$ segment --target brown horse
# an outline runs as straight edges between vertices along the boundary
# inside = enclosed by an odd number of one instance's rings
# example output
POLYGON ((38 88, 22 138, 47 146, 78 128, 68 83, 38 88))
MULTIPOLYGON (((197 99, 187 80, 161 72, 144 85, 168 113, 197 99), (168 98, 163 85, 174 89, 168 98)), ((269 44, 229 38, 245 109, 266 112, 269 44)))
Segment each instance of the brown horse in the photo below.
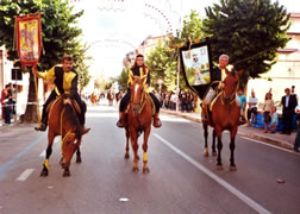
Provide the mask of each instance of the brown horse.
POLYGON ((99 102, 100 98, 100 96, 98 96, 93 92, 90 96, 90 100, 93 105, 94 105, 99 102))
POLYGON ((58 97, 53 103, 50 108, 48 126, 49 124, 48 139, 48 145, 46 151, 46 158, 43 164, 43 168, 41 172, 41 176, 48 176, 49 168, 49 159, 52 152, 52 147, 55 136, 61 135, 62 141, 61 150, 62 148, 62 157, 60 161, 61 166, 64 170, 63 176, 70 176, 70 172, 69 168, 72 157, 75 152, 77 156, 76 161, 77 163, 81 163, 81 159, 80 146, 83 134, 81 125, 80 123, 75 109, 78 109, 76 101, 71 101, 68 95, 64 95, 58 97))
POLYGON ((129 134, 134 155, 133 166, 133 172, 138 172, 139 168, 138 167, 139 156, 138 155, 138 138, 141 133, 144 133, 143 152, 143 173, 149 173, 150 171, 148 165, 148 140, 150 133, 151 129, 152 115, 152 107, 151 98, 149 94, 145 92, 144 88, 146 76, 141 77, 133 76, 133 81, 130 87, 131 99, 129 104, 128 113, 128 125, 126 128, 126 132, 127 142, 125 158, 128 157, 129 159, 128 146, 128 132, 129 134))
POLYGON ((113 91, 108 91, 107 95, 107 99, 109 102, 109 106, 112 106, 113 105, 114 95, 112 92, 113 91))
POLYGON ((207 142, 208 132, 208 125, 213 127, 213 140, 212 151, 214 156, 216 154, 215 147, 215 137, 217 137, 218 141, 217 147, 218 151, 217 158, 217 169, 223 170, 221 158, 221 153, 223 145, 222 140, 222 133, 225 129, 230 131, 230 149, 231 153, 230 162, 230 170, 236 170, 235 160, 234 159, 235 139, 238 129, 240 114, 240 108, 236 101, 236 94, 238 83, 238 75, 229 73, 224 81, 224 88, 222 92, 216 97, 212 103, 211 111, 208 118, 208 121, 204 121, 203 123, 205 142, 205 146, 204 155, 208 156, 207 142))

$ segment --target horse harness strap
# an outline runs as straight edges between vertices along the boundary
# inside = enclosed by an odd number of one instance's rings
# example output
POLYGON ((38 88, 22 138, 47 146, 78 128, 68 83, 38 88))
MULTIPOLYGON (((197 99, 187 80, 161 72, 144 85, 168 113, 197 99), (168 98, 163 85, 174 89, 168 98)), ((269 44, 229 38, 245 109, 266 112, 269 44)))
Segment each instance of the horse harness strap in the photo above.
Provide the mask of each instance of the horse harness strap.
POLYGON ((234 93, 231 95, 227 97, 225 95, 224 91, 220 94, 222 95, 222 99, 221 100, 223 105, 225 105, 225 101, 227 101, 228 99, 229 103, 230 104, 231 104, 235 101, 235 97, 236 97, 235 93, 234 93))

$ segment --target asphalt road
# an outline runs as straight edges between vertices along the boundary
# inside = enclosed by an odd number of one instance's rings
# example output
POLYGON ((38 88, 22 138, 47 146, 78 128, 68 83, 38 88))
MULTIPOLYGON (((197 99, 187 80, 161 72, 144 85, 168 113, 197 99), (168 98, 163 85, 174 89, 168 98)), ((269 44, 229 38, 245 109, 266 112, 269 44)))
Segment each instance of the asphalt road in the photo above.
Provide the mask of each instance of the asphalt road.
MULTIPOLYGON (((87 118, 87 126, 92 128, 91 132, 84 137, 82 145, 82 164, 77 164, 73 161, 71 168, 71 177, 62 177, 63 171, 59 165, 60 151, 59 138, 55 144, 53 153, 50 159, 50 172, 48 177, 39 177, 44 157, 44 150, 47 144, 46 133, 34 132, 32 125, 21 125, 14 127, 0 127, 0 213, 31 213, 73 213, 183 213, 300 213, 300 155, 272 147, 237 136, 236 153, 236 162, 238 170, 234 172, 229 171, 229 156, 228 133, 224 134, 223 160, 224 171, 216 171, 216 157, 204 158, 202 131, 200 124, 167 115, 162 115, 163 127, 159 129, 152 129, 149 145, 149 160, 150 174, 144 175, 141 171, 135 175, 132 171, 132 160, 124 160, 125 140, 124 130, 120 129, 115 126, 118 115, 115 108, 106 106, 89 107, 87 118), (277 179, 285 181, 280 183, 277 179)), ((140 156, 142 156, 141 145, 140 156)))

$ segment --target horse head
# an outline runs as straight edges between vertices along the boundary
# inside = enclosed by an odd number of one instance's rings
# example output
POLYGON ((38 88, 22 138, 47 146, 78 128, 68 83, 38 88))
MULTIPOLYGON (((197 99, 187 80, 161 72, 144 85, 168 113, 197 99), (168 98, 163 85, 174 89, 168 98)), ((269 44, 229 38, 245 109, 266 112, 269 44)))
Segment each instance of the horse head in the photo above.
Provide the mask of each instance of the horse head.
POLYGON ((69 167, 73 155, 76 151, 80 145, 81 141, 81 135, 80 137, 77 133, 69 131, 64 137, 62 141, 62 159, 61 164, 63 168, 69 167))
POLYGON ((145 90, 144 90, 146 82, 146 75, 145 75, 141 77, 137 76, 132 76, 132 82, 130 87, 131 97, 131 105, 134 113, 138 114, 142 108, 145 97, 145 90))
POLYGON ((224 82, 223 99, 225 103, 229 103, 235 99, 237 89, 239 80, 237 75, 232 73, 229 73, 225 79, 224 82))

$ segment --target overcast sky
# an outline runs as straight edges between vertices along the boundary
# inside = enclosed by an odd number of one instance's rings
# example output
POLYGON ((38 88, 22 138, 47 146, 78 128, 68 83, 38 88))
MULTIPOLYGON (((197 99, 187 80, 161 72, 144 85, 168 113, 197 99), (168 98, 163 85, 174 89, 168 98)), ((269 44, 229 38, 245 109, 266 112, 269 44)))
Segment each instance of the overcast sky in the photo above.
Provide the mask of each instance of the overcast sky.
MULTIPOLYGON (((93 58, 90 67, 91 75, 96 76, 102 73, 105 77, 116 76, 121 72, 122 64, 122 59, 126 53, 133 50, 149 35, 155 36, 165 34, 167 31, 174 30, 180 25, 180 17, 183 17, 193 9, 197 10, 201 16, 205 17, 205 7, 212 5, 215 2, 219 2, 219 0, 130 0, 73 0, 76 9, 83 9, 85 12, 79 23, 83 31, 83 41, 91 46, 89 53, 93 58)), ((279 0, 279 2, 285 6, 289 12, 300 12, 300 0, 279 0)))

